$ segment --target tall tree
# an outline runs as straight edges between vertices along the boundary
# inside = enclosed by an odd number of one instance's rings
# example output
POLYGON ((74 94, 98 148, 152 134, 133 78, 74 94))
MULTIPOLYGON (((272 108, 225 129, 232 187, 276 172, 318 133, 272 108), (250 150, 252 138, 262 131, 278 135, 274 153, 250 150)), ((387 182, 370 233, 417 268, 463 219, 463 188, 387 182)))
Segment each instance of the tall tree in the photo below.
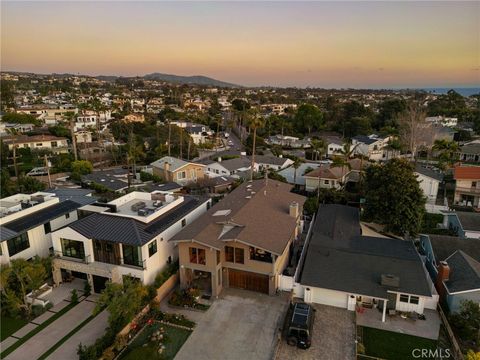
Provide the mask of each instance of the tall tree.
POLYGON ((308 134, 311 134, 312 130, 319 130, 323 125, 323 115, 319 108, 312 104, 301 104, 297 110, 295 117, 295 122, 301 132, 308 131, 308 134))
POLYGON ((365 217, 369 220, 385 225, 387 231, 400 235, 415 235, 419 231, 425 208, 425 204, 426 200, 416 178, 412 164, 404 159, 393 159, 382 165, 374 165, 370 166, 366 169, 365 186, 365 196, 366 200, 365 213, 365 217))
POLYGON ((253 180, 254 167, 255 163, 256 140, 257 134, 257 129, 263 127, 265 122, 264 118, 255 110, 254 110, 252 111, 251 111, 248 117, 248 124, 251 130, 252 128, 253 130, 253 143, 252 152, 251 163, 250 180, 253 180))
POLYGON ((72 149, 74 156, 74 160, 77 161, 78 159, 77 144, 77 140, 76 138, 74 129, 76 116, 74 112, 69 111, 64 114, 64 116, 66 120, 69 125, 69 128, 72 141, 72 149))
POLYGON ((399 115, 397 120, 399 124, 400 131, 400 139, 404 145, 409 151, 414 159, 418 149, 424 142, 426 136, 428 137, 427 133, 431 130, 431 126, 425 122, 426 115, 425 111, 421 107, 419 103, 411 102, 407 105, 407 109, 399 115))

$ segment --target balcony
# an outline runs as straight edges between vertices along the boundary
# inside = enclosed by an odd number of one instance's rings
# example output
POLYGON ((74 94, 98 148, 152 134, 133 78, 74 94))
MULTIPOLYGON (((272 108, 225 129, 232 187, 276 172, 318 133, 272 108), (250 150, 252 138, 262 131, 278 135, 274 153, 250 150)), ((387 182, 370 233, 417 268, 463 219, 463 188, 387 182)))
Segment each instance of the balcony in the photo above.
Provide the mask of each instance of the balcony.
POLYGON ((59 259, 70 261, 79 263, 88 264, 92 262, 91 257, 90 255, 76 257, 64 255, 62 252, 63 251, 54 251, 54 257, 57 258, 61 258, 59 259))
POLYGON ((480 195, 480 188, 476 187, 459 187, 458 185, 455 189, 455 193, 456 192, 464 194, 471 194, 480 195))

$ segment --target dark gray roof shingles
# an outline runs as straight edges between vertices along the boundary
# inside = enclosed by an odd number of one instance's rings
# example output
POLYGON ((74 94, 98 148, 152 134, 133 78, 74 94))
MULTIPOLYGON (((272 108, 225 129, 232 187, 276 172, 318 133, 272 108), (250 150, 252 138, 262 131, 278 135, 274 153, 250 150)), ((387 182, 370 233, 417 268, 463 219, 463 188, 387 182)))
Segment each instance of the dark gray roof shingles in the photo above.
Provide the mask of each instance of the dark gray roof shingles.
POLYGON ((459 250, 446 260, 450 268, 449 280, 445 282, 445 283, 450 293, 479 289, 480 289, 480 263, 460 250, 459 250))

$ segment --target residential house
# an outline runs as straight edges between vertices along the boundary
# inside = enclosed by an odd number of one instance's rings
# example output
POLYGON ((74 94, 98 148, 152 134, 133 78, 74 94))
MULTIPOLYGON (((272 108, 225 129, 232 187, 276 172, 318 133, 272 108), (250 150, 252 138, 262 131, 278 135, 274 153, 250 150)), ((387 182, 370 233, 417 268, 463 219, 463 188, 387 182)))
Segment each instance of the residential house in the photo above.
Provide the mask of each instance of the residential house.
POLYGON ((336 189, 341 189, 348 182, 358 182, 360 177, 360 169, 367 166, 367 162, 360 159, 350 159, 349 162, 350 166, 339 166, 333 167, 328 164, 323 164, 314 170, 304 175, 305 181, 305 190, 310 192, 315 191, 319 188, 336 189))
MULTIPOLYGON (((81 176, 81 180, 83 184, 90 186, 94 184, 100 185, 104 187, 110 191, 119 193, 127 190, 129 185, 128 182, 129 171, 126 169, 112 169, 108 170, 97 170, 89 174, 83 175, 81 176)), ((142 185, 142 183, 136 179, 134 175, 130 175, 130 186, 135 187, 142 185)))
POLYGON ((144 114, 138 113, 133 113, 125 116, 124 117, 122 120, 126 122, 143 122, 145 121, 145 117, 144 114))
POLYGON ((290 185, 272 180, 257 180, 243 183, 193 223, 173 237, 170 241, 177 243, 179 248, 180 280, 182 289, 193 285, 214 296, 218 296, 224 287, 239 288, 274 295, 279 286, 279 277, 289 263, 290 251, 301 229, 301 217, 305 197, 292 193, 290 185), (275 226, 266 226, 266 224, 275 224, 275 226))
POLYGON ((352 138, 352 145, 354 149, 354 153, 360 155, 365 156, 369 159, 373 161, 382 161, 390 159, 395 157, 399 155, 399 151, 393 150, 388 147, 390 141, 392 137, 380 137, 377 135, 373 134, 368 136, 363 135, 359 135, 352 138))
POLYGON ((344 149, 344 142, 341 138, 335 137, 329 137, 326 139, 327 147, 327 156, 330 158, 341 155, 344 149))
POLYGON ((86 209, 95 212, 51 234, 56 257, 53 263, 53 280, 58 284, 73 276, 88 280, 94 291, 98 293, 104 288, 107 281, 122 283, 124 275, 139 279, 143 284, 150 284, 154 281, 156 274, 168 264, 176 260, 178 253, 173 243, 167 242, 171 237, 196 219, 209 208, 211 200, 180 196, 174 194, 148 193, 134 191, 106 204, 100 204, 95 211, 93 205, 86 209))
POLYGON ((205 165, 198 163, 186 161, 177 158, 166 156, 150 164, 153 168, 153 174, 159 176, 166 181, 172 181, 184 185, 191 182, 195 182, 199 179, 203 179, 205 175, 205 165))
POLYGON ((61 228, 76 220, 77 220, 77 209, 81 207, 84 203, 91 203, 95 201, 95 198, 83 196, 81 202, 76 199, 72 200, 68 199, 62 201, 52 193, 42 192, 38 192, 31 195, 23 194, 17 194, 0 200, 0 216, 1 220, 0 233, 0 264, 9 263, 11 260, 21 258, 26 259, 30 259, 36 256, 45 257, 50 254, 52 246, 51 232, 61 228))
POLYGON ((267 169, 273 170, 277 171, 285 168, 293 164, 294 161, 288 158, 285 158, 281 156, 277 157, 272 155, 255 155, 255 171, 258 172, 267 169))
POLYGON ((473 238, 480 239, 480 213, 472 212, 458 211, 453 212, 444 212, 444 218, 441 227, 447 229, 454 231, 459 237, 466 238, 473 238))
POLYGON ((441 116, 434 116, 432 117, 426 117, 425 120, 426 122, 431 123, 434 125, 439 125, 447 127, 456 127, 458 123, 458 118, 449 117, 441 116))
POLYGON ((3 138, 3 142, 8 145, 10 151, 15 147, 20 148, 29 148, 33 150, 40 150, 47 149, 51 151, 56 154, 63 153, 68 153, 69 147, 67 138, 62 137, 58 137, 50 135, 36 135, 32 136, 22 135, 7 137, 3 138))
POLYGON ((91 131, 81 130, 76 132, 75 133, 75 137, 77 142, 77 146, 82 146, 82 144, 92 143, 92 133, 91 131))
POLYGON ((251 166, 251 160, 244 156, 239 156, 231 159, 223 160, 222 157, 218 157, 217 161, 206 159, 198 161, 206 166, 205 173, 208 177, 213 178, 221 176, 231 176, 237 178, 239 173, 250 170, 251 166))
POLYGON ((83 115, 81 116, 77 116, 74 125, 74 131, 76 132, 81 130, 92 129, 92 130, 97 128, 97 116, 95 115, 83 115))
POLYGON ((460 150, 457 154, 459 160, 465 162, 471 162, 480 163, 480 141, 476 140, 476 141, 471 142, 462 146, 461 146, 460 150))
POLYGON ((297 137, 280 135, 281 134, 277 134, 277 135, 270 136, 267 140, 266 138, 266 143, 270 145, 276 145, 284 147, 293 148, 310 148, 311 146, 310 139, 306 138, 301 140, 297 137))
MULTIPOLYGON (((343 308, 353 311, 363 308, 378 308, 381 312, 381 322, 385 323, 387 313, 396 312, 414 312, 424 314, 425 309, 436 309, 438 299, 435 296, 433 283, 429 279, 421 259, 415 248, 413 242, 390 238, 367 236, 362 236, 358 209, 342 205, 331 204, 321 206, 314 223, 299 281, 304 290, 304 302, 315 303, 343 308)), ((379 311, 375 311, 376 317, 379 311)))
POLYGON ((35 125, 31 124, 20 124, 8 123, 0 122, 0 135, 4 136, 4 135, 24 133, 28 132, 33 131, 35 125))
POLYGON ((213 132, 208 126, 201 124, 183 121, 172 121, 171 124, 179 127, 185 130, 191 137, 193 142, 198 145, 205 142, 208 136, 212 136, 213 132))
POLYGON ((451 312, 457 312, 463 300, 470 300, 480 303, 480 239, 463 238, 451 236, 435 235, 420 235, 420 247, 425 257, 425 261, 426 267, 432 279, 435 283, 438 291, 442 299, 447 305, 451 312))
POLYGON ((480 166, 456 166, 454 169, 454 178, 456 181, 454 199, 454 203, 459 205, 470 206, 477 208, 480 208, 480 166))
POLYGON ((304 188, 306 184, 305 174, 309 173, 313 170, 321 166, 319 163, 311 163, 305 162, 307 163, 301 163, 296 170, 292 165, 286 168, 279 171, 278 174, 282 176, 286 179, 288 183, 296 185, 304 188), (295 174, 296 171, 296 176, 295 174))
POLYGON ((417 164, 415 168, 415 174, 424 195, 427 199, 427 203, 431 204, 435 204, 437 198, 439 185, 443 180, 443 175, 440 171, 417 164))

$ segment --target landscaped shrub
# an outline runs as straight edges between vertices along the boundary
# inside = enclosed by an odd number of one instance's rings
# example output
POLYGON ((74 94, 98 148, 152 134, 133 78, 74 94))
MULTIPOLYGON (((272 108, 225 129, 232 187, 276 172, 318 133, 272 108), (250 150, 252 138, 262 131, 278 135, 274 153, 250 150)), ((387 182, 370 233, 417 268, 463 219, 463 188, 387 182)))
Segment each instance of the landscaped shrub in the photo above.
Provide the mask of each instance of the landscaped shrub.
POLYGON ((76 289, 73 289, 71 292, 71 302, 74 303, 78 303, 78 295, 76 289))
POLYGON ((84 289, 84 293, 85 297, 88 297, 91 293, 91 287, 88 281, 86 283, 85 281, 84 289))

